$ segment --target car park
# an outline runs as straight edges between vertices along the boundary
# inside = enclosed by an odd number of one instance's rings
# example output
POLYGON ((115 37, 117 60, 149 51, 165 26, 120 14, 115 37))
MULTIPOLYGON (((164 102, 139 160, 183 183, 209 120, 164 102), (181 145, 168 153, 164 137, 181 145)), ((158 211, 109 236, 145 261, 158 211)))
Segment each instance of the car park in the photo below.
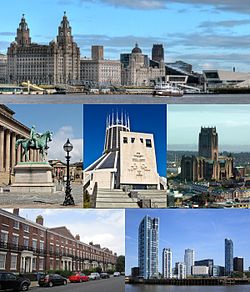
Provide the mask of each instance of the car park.
POLYGON ((29 289, 30 284, 30 280, 21 275, 15 275, 14 273, 4 272, 0 272, 0 290, 6 291, 4 290, 23 291, 28 291, 29 289))
POLYGON ((100 276, 101 279, 106 279, 110 278, 110 275, 107 273, 101 273, 100 276))
POLYGON ((41 277, 38 282, 39 286, 46 286, 51 287, 59 285, 66 285, 67 283, 67 278, 64 277, 60 275, 56 274, 48 274, 46 275, 41 277))
POLYGON ((79 283, 88 281, 89 279, 89 277, 82 273, 75 273, 74 275, 70 276, 68 277, 70 278, 68 278, 71 283, 75 282, 79 282, 79 283))
POLYGON ((100 279, 100 274, 95 272, 96 273, 91 273, 89 277, 90 280, 96 280, 100 279))

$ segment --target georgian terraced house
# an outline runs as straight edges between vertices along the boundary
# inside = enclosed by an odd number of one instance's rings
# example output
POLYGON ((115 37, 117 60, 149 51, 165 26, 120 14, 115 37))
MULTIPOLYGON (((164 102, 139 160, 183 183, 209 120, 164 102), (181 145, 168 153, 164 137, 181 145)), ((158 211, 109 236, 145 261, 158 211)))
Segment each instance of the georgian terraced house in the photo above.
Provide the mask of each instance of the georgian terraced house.
POLYGON ((38 216, 35 222, 19 217, 19 209, 14 209, 13 213, 0 209, 0 270, 23 273, 39 272, 51 270, 58 270, 79 271, 100 267, 104 271, 113 270, 118 256, 107 248, 101 248, 100 245, 91 243, 87 244, 82 242, 79 235, 73 236, 69 230, 65 226, 52 228, 48 228, 43 225, 44 220, 42 216, 38 216))

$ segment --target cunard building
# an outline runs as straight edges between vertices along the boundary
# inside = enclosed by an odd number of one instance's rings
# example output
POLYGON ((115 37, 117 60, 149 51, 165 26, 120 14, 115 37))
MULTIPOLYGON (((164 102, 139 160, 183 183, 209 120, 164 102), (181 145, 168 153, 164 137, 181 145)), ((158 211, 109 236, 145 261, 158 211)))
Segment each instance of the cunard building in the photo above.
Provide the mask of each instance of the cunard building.
POLYGON ((17 30, 17 34, 15 40, 8 49, 7 58, 7 79, 9 83, 18 83, 30 81, 31 83, 38 84, 68 84, 80 80, 80 50, 76 43, 73 41, 72 30, 65 12, 58 30, 58 34, 56 38, 47 45, 41 45, 31 42, 30 31, 24 15, 23 16, 17 30))
POLYGON ((44 220, 42 216, 38 216, 35 223, 19 216, 19 209, 14 209, 13 214, 0 209, 0 271, 9 271, 19 273, 27 273, 52 270, 57 270, 80 271, 87 269, 91 269, 99 267, 104 271, 113 270, 117 260, 117 255, 107 248, 103 248, 98 244, 91 243, 87 244, 81 241, 79 235, 74 236, 67 227, 63 226, 52 228, 48 228, 44 226, 44 220))

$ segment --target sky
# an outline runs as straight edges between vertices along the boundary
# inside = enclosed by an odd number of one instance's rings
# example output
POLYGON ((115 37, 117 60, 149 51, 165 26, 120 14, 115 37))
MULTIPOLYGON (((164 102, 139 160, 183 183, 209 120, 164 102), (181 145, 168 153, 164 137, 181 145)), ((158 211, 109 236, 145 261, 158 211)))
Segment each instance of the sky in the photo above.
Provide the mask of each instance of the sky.
POLYGON ((162 252, 163 248, 170 248, 173 254, 173 265, 179 261, 183 262, 185 249, 189 248, 195 250, 195 260, 200 260, 209 258, 214 259, 214 264, 224 266, 224 242, 226 237, 233 241, 234 249, 233 256, 244 257, 244 268, 248 270, 250 263, 250 252, 249 248, 250 242, 250 210, 243 209, 239 210, 217 210, 213 209, 187 210, 175 210, 171 209, 159 210, 140 210, 126 209, 126 225, 125 229, 126 243, 126 275, 130 275, 132 267, 138 266, 137 254, 138 244, 138 227, 143 218, 147 215, 160 218, 159 223, 159 270, 161 273, 162 267, 162 252))
POLYGON ((71 162, 78 162, 83 159, 82 154, 82 105, 70 104, 28 104, 22 105, 8 105, 15 113, 14 118, 25 125, 31 128, 34 124, 38 133, 43 133, 48 130, 53 131, 52 142, 49 142, 48 159, 59 159, 65 162, 65 153, 63 149, 63 146, 68 137, 73 146, 73 149, 71 153, 71 162))
POLYGON ((198 139, 201 126, 206 127, 216 126, 219 144, 219 151, 246 152, 250 152, 250 136, 247 134, 250 133, 250 105, 227 105, 168 105, 168 150, 187 150, 198 151, 198 139))
POLYGON ((14 0, 1 2, 0 35, 0 52, 5 53, 10 42, 14 41, 16 31, 22 14, 25 13, 33 42, 47 44, 56 37, 58 26, 63 16, 63 12, 67 11, 75 40, 80 46, 82 56, 90 56, 90 45, 105 45, 105 58, 119 59, 120 53, 130 52, 137 41, 144 54, 150 54, 153 43, 162 43, 165 48, 165 58, 167 62, 181 60, 193 64, 194 70, 199 71, 218 68, 230 70, 235 66, 237 71, 250 71, 250 63, 249 41, 250 37, 250 21, 249 17, 250 11, 249 0, 132 0, 21 0, 14 0))
MULTIPOLYGON (((119 255, 124 255, 125 251, 125 210, 108 210, 104 209, 100 210, 86 209, 70 210, 62 209, 20 209, 20 216, 35 222, 37 215, 42 215, 44 218, 44 226, 51 228, 53 227, 66 226, 71 232, 73 236, 79 234, 82 242, 87 243, 87 244, 92 241, 95 244, 99 244, 103 247, 107 247, 119 255)), ((13 210, 7 210, 11 212, 13 210)))
POLYGON ((154 134, 154 139, 158 172, 162 176, 166 176, 166 105, 84 105, 84 169, 91 164, 103 154, 104 147, 106 124, 106 117, 113 112, 115 113, 118 111, 119 113, 123 112, 128 114, 130 119, 130 126, 131 132, 152 133, 154 134))

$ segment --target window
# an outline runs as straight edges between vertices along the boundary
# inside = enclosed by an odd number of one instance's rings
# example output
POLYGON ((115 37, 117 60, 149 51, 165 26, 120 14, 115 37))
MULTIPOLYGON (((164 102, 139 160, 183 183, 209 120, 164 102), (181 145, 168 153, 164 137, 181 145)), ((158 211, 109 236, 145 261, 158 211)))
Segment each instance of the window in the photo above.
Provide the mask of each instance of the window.
POLYGON ((19 236, 18 235, 14 235, 13 233, 12 238, 12 243, 16 248, 18 246, 19 238, 19 236))
POLYGON ((24 238, 23 242, 24 248, 28 248, 29 244, 29 239, 28 238, 24 238))
POLYGON ((39 270, 44 270, 44 258, 39 258, 39 270))
POLYGON ((33 239, 32 242, 32 247, 35 251, 37 248, 37 240, 33 239))
POLYGON ((19 229, 19 221, 17 221, 15 220, 13 224, 13 226, 15 229, 19 229))
POLYGON ((6 255, 7 254, 1 253, 0 254, 0 270, 5 270, 6 255))
POLYGON ((143 143, 143 138, 140 138, 140 142, 143 143))
POLYGON ((127 137, 123 137, 123 143, 128 143, 128 138, 127 137))
POLYGON ((12 270, 16 270, 17 262, 17 255, 11 255, 11 265, 10 269, 12 270))
POLYGON ((131 138, 131 143, 134 143, 135 139, 136 138, 131 138))
POLYGON ((146 139, 146 147, 151 148, 152 148, 152 144, 151 139, 146 139))
POLYGON ((23 225, 24 232, 29 232, 29 226, 26 224, 23 225))
POLYGON ((37 259, 34 257, 32 261, 32 270, 35 271, 36 271, 37 267, 36 269, 36 265, 37 259))
POLYGON ((53 270, 54 268, 54 260, 52 259, 50 259, 50 270, 53 270))
POLYGON ((40 241, 40 250, 44 250, 44 242, 42 241, 40 241))
POLYGON ((4 242, 2 243, 7 244, 8 240, 8 232, 2 231, 1 232, 1 242, 4 242))

